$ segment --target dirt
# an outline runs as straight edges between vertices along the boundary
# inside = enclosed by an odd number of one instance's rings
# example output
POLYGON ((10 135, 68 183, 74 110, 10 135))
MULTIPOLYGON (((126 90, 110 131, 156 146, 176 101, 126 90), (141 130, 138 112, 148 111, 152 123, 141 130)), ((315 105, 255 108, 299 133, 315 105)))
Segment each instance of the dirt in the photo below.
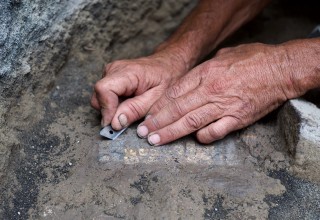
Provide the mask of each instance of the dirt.
MULTIPOLYGON (((186 137, 165 147, 154 149, 135 135, 136 124, 132 126, 114 142, 108 141, 99 136, 100 124, 100 116, 89 104, 93 85, 100 77, 104 63, 113 59, 136 56, 148 53, 154 45, 166 34, 145 44, 146 35, 137 35, 130 41, 126 40, 114 46, 107 52, 85 42, 92 50, 84 49, 79 38, 71 42, 71 50, 65 63, 52 82, 41 82, 48 87, 44 90, 28 90, 18 98, 19 105, 12 107, 5 120, 13 132, 12 136, 6 135, 2 140, 11 152, 6 161, 6 174, 2 177, 0 190, 1 198, 0 219, 167 219, 320 219, 320 184, 295 177, 291 171, 291 158, 277 129, 277 111, 248 128, 230 135, 225 139, 208 146, 203 146, 196 142, 193 137, 186 137), (148 151, 145 157, 141 150, 148 151), (142 49, 137 53, 136 48, 142 49)), ((229 45, 258 41, 269 43, 278 43, 290 39, 306 36, 316 23, 316 19, 308 18, 303 10, 298 13, 295 9, 301 7, 294 3, 290 5, 292 13, 287 12, 288 0, 281 3, 276 3, 224 44, 229 45), (274 30, 281 29, 282 33, 274 30)))

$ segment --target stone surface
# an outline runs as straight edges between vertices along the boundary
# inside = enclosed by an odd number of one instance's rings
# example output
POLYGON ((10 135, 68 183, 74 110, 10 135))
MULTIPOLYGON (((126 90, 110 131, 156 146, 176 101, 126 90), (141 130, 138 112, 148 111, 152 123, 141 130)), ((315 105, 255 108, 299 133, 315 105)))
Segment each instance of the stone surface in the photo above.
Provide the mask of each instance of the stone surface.
POLYGON ((1 64, 0 71, 0 134, 1 132, 0 146, 0 178, 3 174, 3 171, 8 164, 8 160, 10 156, 11 149, 19 144, 15 134, 13 123, 9 118, 10 111, 18 105, 24 109, 17 122, 24 123, 30 123, 39 116, 33 114, 35 110, 30 102, 34 97, 34 93, 46 93, 49 84, 53 82, 55 74, 65 61, 68 50, 67 42, 72 31, 72 26, 75 22, 76 15, 81 10, 83 1, 36 1, 30 2, 24 1, 0 0, 0 22, 1 26, 0 43, 0 60, 1 64))
MULTIPOLYGON (((292 160, 277 125, 277 114, 272 114, 248 128, 232 134, 222 141, 206 146, 199 145, 191 136, 160 148, 153 148, 135 135, 136 124, 132 126, 115 141, 106 141, 99 136, 100 124, 99 113, 90 108, 89 101, 94 83, 100 78, 103 64, 114 59, 135 57, 147 54, 174 29, 194 3, 182 0, 152 1, 120 1, 116 0, 66 1, 41 1, 10 1, 21 5, 15 10, 20 13, 29 6, 41 14, 55 14, 57 18, 44 29, 29 29, 30 35, 44 39, 40 43, 24 40, 32 46, 26 48, 20 43, 23 53, 15 55, 26 57, 31 73, 18 72, 1 77, 1 101, 0 152, 2 171, 0 190, 0 219, 180 219, 319 219, 320 195, 318 183, 305 180, 292 175, 292 160)), ((291 39, 305 37, 319 20, 318 6, 306 10, 308 4, 301 6, 300 1, 282 0, 275 2, 258 17, 224 44, 228 46, 249 42, 279 43, 291 39)), ((11 15, 13 23, 20 20, 11 15)), ((28 13, 27 18, 36 15, 28 13)))
POLYGON ((0 21, 2 29, 0 36, 0 96, 0 178, 3 174, 2 170, 8 165, 11 149, 19 144, 15 130, 23 130, 23 127, 44 118, 42 106, 35 104, 46 97, 48 93, 54 87, 59 69, 66 63, 68 54, 72 51, 73 57, 80 59, 86 59, 88 54, 95 54, 100 65, 115 59, 138 56, 149 53, 152 49, 151 45, 155 45, 165 38, 181 20, 195 2, 187 0, 171 1, 137 1, 133 4, 131 1, 103 0, 88 1, 84 0, 62 1, 34 1, 30 3, 25 1, 0 0, 0 21))
POLYGON ((281 109, 279 120, 279 125, 283 133, 288 147, 290 152, 294 158, 294 168, 297 173, 301 176, 307 178, 316 180, 320 181, 320 174, 319 170, 320 164, 320 109, 314 104, 302 99, 297 99, 291 100, 281 109))
POLYGON ((234 138, 228 138, 214 145, 210 145, 205 147, 198 144, 191 139, 177 141, 167 146, 157 147, 157 148, 150 146, 147 142, 136 137, 136 127, 134 126, 128 130, 114 141, 104 141, 99 144, 99 161, 103 163, 108 163, 117 162, 127 164, 143 164, 166 163, 175 162, 184 165, 192 164, 199 165, 207 165, 227 167, 235 167, 242 163, 245 158, 240 148, 237 148, 234 138))

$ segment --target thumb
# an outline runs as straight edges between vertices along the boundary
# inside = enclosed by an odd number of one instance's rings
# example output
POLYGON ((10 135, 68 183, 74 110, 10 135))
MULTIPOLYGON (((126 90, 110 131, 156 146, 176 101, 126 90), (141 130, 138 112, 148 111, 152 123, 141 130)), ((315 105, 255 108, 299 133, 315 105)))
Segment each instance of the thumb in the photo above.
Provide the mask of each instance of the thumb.
POLYGON ((137 84, 136 80, 131 80, 127 77, 119 76, 118 78, 106 77, 97 82, 94 88, 95 90, 95 94, 92 100, 93 106, 101 110, 102 118, 102 126, 106 126, 110 123, 116 112, 119 102, 119 96, 127 96, 131 95, 136 88, 137 84))

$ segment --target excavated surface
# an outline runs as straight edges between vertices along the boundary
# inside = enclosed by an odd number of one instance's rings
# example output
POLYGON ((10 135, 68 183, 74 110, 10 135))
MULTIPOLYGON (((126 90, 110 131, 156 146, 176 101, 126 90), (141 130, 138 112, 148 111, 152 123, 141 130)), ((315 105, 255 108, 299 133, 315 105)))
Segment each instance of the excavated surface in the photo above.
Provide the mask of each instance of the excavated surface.
MULTIPOLYGON (((246 129, 232 134, 223 140, 206 146, 199 145, 192 136, 187 137, 163 147, 150 147, 147 143, 136 136, 136 125, 133 125, 115 141, 109 141, 99 137, 100 123, 100 115, 90 107, 89 102, 94 82, 99 79, 104 63, 114 59, 134 57, 148 53, 157 42, 161 41, 176 24, 165 21, 163 25, 158 21, 169 15, 176 19, 174 12, 184 15, 180 10, 171 8, 174 3, 160 7, 158 14, 153 15, 153 20, 139 27, 143 32, 123 32, 114 29, 114 35, 103 43, 105 34, 89 29, 97 26, 89 16, 96 11, 91 8, 86 19, 92 22, 92 26, 79 27, 79 37, 71 38, 68 58, 53 80, 50 77, 49 82, 37 82, 47 86, 45 90, 28 90, 20 96, 16 103, 6 115, 7 129, 11 129, 3 138, 1 143, 8 143, 0 154, 2 166, 0 219, 282 219, 320 219, 320 183, 306 181, 293 175, 291 166, 292 158, 288 151, 277 124, 277 111, 246 129), (89 32, 100 33, 94 38, 89 32), (119 32, 127 35, 119 39, 119 32), (157 35, 163 26, 164 31, 157 35), (173 13, 166 13, 170 8, 173 13)), ((316 23, 312 16, 308 17, 313 11, 305 11, 299 4, 284 2, 275 3, 259 17, 245 27, 225 44, 229 45, 258 41, 268 43, 279 43, 290 39, 301 38, 307 35, 316 23)), ((176 7, 183 7, 177 3, 176 7)))

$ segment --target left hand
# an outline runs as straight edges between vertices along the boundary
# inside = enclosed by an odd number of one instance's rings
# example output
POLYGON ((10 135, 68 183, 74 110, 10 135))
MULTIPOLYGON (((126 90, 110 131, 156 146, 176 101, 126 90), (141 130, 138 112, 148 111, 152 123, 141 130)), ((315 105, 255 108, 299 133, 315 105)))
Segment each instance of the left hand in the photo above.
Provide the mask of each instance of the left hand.
POLYGON ((292 82, 290 74, 291 74, 285 48, 278 46, 271 46, 260 44, 250 44, 232 48, 221 49, 214 58, 202 64, 195 68, 168 89, 166 93, 157 101, 149 111, 150 117, 140 124, 137 130, 139 137, 147 137, 150 145, 161 145, 175 140, 196 131, 197 139, 203 143, 209 143, 222 138, 233 131, 246 127, 275 109, 289 98, 298 96, 298 92, 292 82))
POLYGON ((178 80, 181 76, 187 72, 187 67, 185 67, 185 63, 178 53, 170 51, 165 49, 150 56, 129 60, 118 60, 106 65, 103 78, 96 83, 94 88, 95 90, 92 96, 91 105, 96 109, 101 111, 102 117, 101 125, 104 127, 111 124, 114 130, 118 130, 123 129, 146 115, 152 105, 164 92, 168 87, 178 80), (119 97, 131 97, 127 99, 119 105, 119 97))

